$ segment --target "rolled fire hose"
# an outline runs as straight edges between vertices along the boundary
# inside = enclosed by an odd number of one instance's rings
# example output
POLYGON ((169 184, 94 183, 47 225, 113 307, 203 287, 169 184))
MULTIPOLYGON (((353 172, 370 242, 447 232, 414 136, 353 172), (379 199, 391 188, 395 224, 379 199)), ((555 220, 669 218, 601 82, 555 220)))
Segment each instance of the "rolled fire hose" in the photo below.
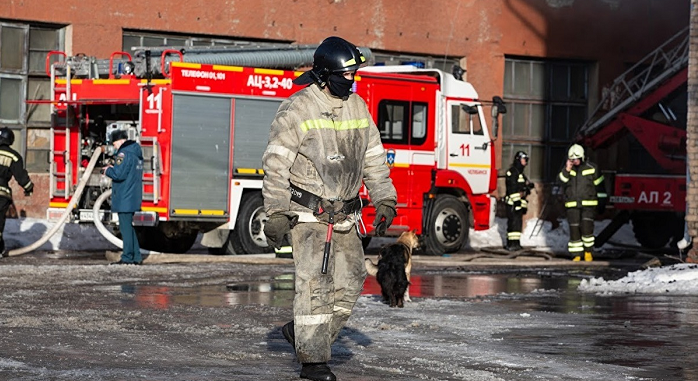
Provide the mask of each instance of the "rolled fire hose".
POLYGON ((17 249, 10 250, 7 256, 18 256, 35 250, 46 242, 54 235, 65 222, 71 214, 73 209, 79 200, 82 193, 87 183, 98 160, 102 153, 102 149, 96 149, 78 184, 77 188, 63 214, 53 227, 37 241, 28 246, 17 249))
MULTIPOLYGON (((100 208, 102 203, 112 194, 112 189, 108 189, 97 198, 93 206, 93 219, 94 223, 98 230, 108 241, 116 246, 121 249, 123 249, 123 241, 118 238, 107 229, 102 222, 99 217, 100 208)), ((146 250, 141 248, 140 251, 142 255, 157 254, 163 254, 155 251, 146 250)))

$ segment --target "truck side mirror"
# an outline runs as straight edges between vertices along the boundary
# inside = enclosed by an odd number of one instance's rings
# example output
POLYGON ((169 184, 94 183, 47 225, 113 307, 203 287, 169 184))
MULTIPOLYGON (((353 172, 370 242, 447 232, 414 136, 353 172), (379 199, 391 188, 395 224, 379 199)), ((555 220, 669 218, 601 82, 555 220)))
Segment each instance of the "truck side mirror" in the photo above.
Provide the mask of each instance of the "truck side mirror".
POLYGON ((491 110, 492 120, 493 121, 492 126, 492 132, 495 139, 498 135, 498 131, 499 123, 498 116, 507 112, 505 104, 502 98, 498 96, 494 96, 492 100, 492 106, 491 110))
POLYGON ((478 109, 476 106, 462 105, 461 107, 466 113, 470 115, 474 115, 478 114, 478 109))
POLYGON ((505 104, 505 103, 502 98, 498 96, 494 96, 492 99, 493 106, 492 111, 492 116, 495 117, 499 115, 500 114, 505 114, 507 111, 505 104))

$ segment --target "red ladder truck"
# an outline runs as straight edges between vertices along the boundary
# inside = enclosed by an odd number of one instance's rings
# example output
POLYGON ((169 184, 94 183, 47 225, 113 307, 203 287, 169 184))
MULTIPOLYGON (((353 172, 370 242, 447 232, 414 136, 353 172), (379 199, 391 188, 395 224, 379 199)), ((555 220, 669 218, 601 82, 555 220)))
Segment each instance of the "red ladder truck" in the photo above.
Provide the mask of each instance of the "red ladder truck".
POLYGON ((603 98, 589 120, 579 130, 577 140, 590 148, 597 150, 624 145, 629 155, 610 157, 618 169, 609 174, 610 203, 618 212, 611 223, 597 238, 596 245, 600 246, 608 239, 626 222, 631 221, 637 241, 644 247, 655 249, 675 244, 683 235, 686 189, 686 147, 687 81, 689 40, 688 27, 676 34, 614 80, 604 91, 603 98))

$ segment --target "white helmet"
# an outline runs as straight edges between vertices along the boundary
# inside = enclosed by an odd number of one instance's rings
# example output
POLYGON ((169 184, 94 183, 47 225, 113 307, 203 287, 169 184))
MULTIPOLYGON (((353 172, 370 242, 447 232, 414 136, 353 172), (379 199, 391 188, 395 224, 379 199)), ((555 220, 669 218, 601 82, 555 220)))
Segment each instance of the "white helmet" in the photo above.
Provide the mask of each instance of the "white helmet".
POLYGON ((579 159, 583 161, 584 159, 584 150, 582 146, 578 144, 574 144, 569 148, 568 153, 568 158, 571 159, 579 159))

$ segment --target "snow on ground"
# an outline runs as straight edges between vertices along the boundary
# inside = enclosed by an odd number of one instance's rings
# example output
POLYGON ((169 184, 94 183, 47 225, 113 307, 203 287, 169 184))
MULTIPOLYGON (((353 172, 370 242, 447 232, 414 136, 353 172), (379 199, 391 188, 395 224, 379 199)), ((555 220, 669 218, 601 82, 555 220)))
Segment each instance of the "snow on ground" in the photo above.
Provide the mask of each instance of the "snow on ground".
POLYGON ((648 294, 666 294, 689 295, 698 295, 698 265, 686 263, 657 268, 650 268, 643 270, 628 273, 626 277, 617 280, 607 281, 602 278, 583 279, 577 289, 586 292, 594 292, 602 294, 627 293, 648 294))
MULTIPOLYGON (((654 268, 630 273, 624 278, 608 282, 602 278, 581 281, 579 291, 602 293, 631 293, 672 294, 698 294, 698 265, 679 264, 660 268, 654 268)), ((38 250, 78 250, 82 251, 119 250, 101 235, 92 224, 70 224, 63 225, 51 239, 41 246, 38 250)), ((537 219, 530 219, 525 224, 521 242, 523 246, 547 248, 554 252, 565 252, 569 233, 569 229, 566 220, 561 220, 559 225, 554 229, 548 220, 537 226, 537 219)), ((11 249, 28 246, 38 240, 53 227, 53 223, 40 219, 24 218, 7 220, 4 235, 7 247, 11 249)), ((476 250, 483 247, 502 246, 506 235, 506 219, 497 218, 495 225, 486 231, 470 231, 470 247, 476 250)), ((612 238, 611 243, 607 243, 604 247, 617 243, 629 245, 637 245, 630 225, 625 224, 612 238)), ((605 220, 596 222, 595 233, 599 233, 611 220, 605 220)), ((388 237, 373 241, 371 246, 385 243, 388 237)))

